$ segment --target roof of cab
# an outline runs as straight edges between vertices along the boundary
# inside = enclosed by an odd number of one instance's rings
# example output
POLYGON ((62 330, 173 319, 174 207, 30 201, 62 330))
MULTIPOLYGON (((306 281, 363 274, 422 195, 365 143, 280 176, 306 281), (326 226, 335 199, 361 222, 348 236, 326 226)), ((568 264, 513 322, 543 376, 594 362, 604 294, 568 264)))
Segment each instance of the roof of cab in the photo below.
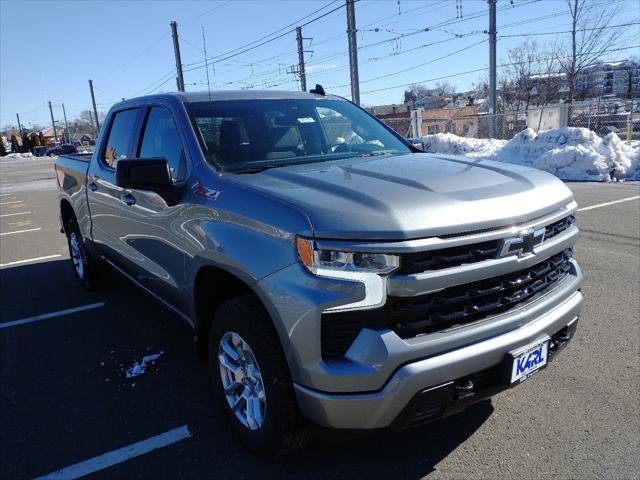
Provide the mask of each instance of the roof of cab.
POLYGON ((185 103, 191 103, 209 101, 242 100, 263 99, 323 99, 327 98, 344 100, 342 97, 331 95, 320 95, 307 92, 295 91, 259 90, 219 90, 209 92, 205 91, 189 92, 173 92, 149 95, 128 99, 121 103, 140 101, 147 99, 167 97, 172 97, 177 98, 185 103))

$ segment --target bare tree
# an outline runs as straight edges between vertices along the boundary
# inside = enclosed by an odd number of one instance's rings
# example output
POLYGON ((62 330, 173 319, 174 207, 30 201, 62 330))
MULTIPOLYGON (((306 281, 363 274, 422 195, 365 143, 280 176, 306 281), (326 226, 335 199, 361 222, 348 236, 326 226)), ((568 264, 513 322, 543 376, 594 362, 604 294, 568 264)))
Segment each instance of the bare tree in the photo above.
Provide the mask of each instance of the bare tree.
POLYGON ((533 99, 534 104, 538 106, 544 106, 559 100, 561 91, 564 84, 565 73, 560 71, 560 66, 557 60, 558 54, 551 50, 543 54, 537 63, 537 80, 535 90, 535 95, 533 99))
POLYGON ((409 85, 407 90, 405 91, 404 98, 405 103, 418 100, 423 97, 429 95, 429 89, 425 86, 421 84, 416 83, 409 85))
POLYGON ((456 93, 456 86, 446 81, 442 82, 437 82, 434 87, 431 91, 435 96, 442 97, 450 97, 456 93))
MULTIPOLYGON (((93 118, 93 112, 90 110, 82 110, 78 115, 73 121, 74 124, 76 124, 77 128, 83 131, 92 131, 95 125, 95 121, 93 118)), ((102 112, 98 112, 100 122, 103 123, 105 114, 102 112)))
POLYGON ((411 84, 405 94, 405 102, 412 101, 417 101, 426 97, 430 97, 430 104, 437 108, 444 108, 449 102, 449 98, 455 94, 456 90, 455 86, 448 82, 437 82, 434 87, 430 89, 423 85, 419 84, 411 84))
POLYGON ((578 75, 587 67, 593 64, 603 56, 608 49, 620 42, 624 29, 617 28, 613 29, 609 28, 613 17, 613 6, 601 7, 602 4, 587 0, 565 0, 570 13, 571 29, 569 47, 565 45, 563 49, 566 53, 557 57, 562 69, 566 74, 569 88, 568 103, 572 103, 576 94, 576 87, 578 75))
POLYGON ((539 48, 537 42, 528 39, 508 51, 508 61, 500 80, 500 89, 502 101, 505 109, 517 111, 521 109, 528 110, 534 90, 540 77, 537 67, 539 60, 539 48))

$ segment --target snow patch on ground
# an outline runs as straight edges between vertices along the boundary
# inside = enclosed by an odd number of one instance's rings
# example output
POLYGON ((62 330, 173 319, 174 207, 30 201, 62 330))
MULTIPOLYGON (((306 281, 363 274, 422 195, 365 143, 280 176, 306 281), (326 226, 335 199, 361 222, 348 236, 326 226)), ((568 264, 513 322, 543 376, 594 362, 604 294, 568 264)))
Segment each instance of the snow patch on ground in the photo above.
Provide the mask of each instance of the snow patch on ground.
POLYGON ((126 370, 126 378, 132 378, 144 374, 148 364, 155 362, 165 352, 161 351, 159 353, 148 355, 142 358, 141 362, 135 362, 131 367, 126 370))
POLYGON ((26 158, 33 157, 33 154, 30 152, 26 153, 11 153, 4 156, 0 158, 26 158))
POLYGON ((435 153, 458 154, 473 158, 495 160, 503 162, 538 168, 554 174, 564 180, 612 181, 621 180, 640 180, 640 145, 634 142, 630 147, 613 132, 602 138, 587 128, 565 127, 536 133, 533 129, 526 129, 518 133, 510 140, 479 139, 459 137, 451 133, 423 136, 420 140, 425 151, 435 153))

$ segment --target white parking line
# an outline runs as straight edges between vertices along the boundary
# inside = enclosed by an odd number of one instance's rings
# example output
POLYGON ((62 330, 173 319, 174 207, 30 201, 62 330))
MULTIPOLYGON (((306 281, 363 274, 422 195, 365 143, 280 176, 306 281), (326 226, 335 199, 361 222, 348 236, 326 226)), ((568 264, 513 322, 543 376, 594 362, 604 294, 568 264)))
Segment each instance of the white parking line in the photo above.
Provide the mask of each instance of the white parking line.
POLYGON ((66 315, 79 312, 102 307, 105 305, 105 302, 99 302, 95 303, 82 306, 34 316, 12 321, 0 323, 0 329, 8 328, 29 323, 66 315))
POLYGON ((4 197, 13 195, 13 193, 7 193, 3 194, 0 194, 0 197, 4 197))
POLYGON ((16 234, 30 232, 43 230, 41 229, 43 228, 39 227, 37 228, 36 228, 21 230, 9 232, 0 233, 0 236, 11 235, 16 234))
POLYGON ((21 201, 11 201, 7 202, 0 202, 0 206, 13 204, 24 203, 21 201))
POLYGON ((640 196, 632 196, 634 197, 629 197, 618 200, 612 201, 581 208, 577 210, 578 212, 582 211, 586 211, 598 208, 615 204, 621 203, 638 199, 640 199, 640 196))
POLYGON ((16 265, 33 262, 37 261, 50 259, 57 258, 63 256, 60 254, 54 254, 56 255, 52 255, 22 260, 10 262, 2 264, 0 264, 0 268, 1 267, 16 265))
POLYGON ((153 450, 167 446, 185 439, 191 437, 192 435, 187 426, 187 424, 177 428, 147 439, 104 454, 37 478, 34 480, 49 479, 76 479, 96 472, 147 453, 153 450))
POLYGON ((26 215, 32 213, 28 211, 26 212, 21 212, 8 214, 4 214, 0 215, 0 218, 13 216, 24 215, 26 215))

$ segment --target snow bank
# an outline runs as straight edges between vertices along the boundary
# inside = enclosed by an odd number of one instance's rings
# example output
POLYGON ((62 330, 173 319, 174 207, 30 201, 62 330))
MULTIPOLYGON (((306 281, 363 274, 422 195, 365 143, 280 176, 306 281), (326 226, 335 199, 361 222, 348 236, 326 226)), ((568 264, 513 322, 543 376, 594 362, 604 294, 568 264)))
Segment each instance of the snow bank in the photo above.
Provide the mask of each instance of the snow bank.
POLYGON ((33 157, 33 154, 30 152, 26 153, 11 153, 4 156, 0 158, 24 158, 33 157))
POLYGON ((537 133, 531 129, 522 130, 510 140, 478 139, 459 137, 450 133, 425 136, 420 139, 425 151, 437 153, 460 154, 470 157, 494 160, 538 168, 554 174, 564 180, 610 181, 615 180, 640 180, 640 145, 636 144, 629 146, 613 132, 601 138, 592 131, 584 128, 565 127, 537 133))

